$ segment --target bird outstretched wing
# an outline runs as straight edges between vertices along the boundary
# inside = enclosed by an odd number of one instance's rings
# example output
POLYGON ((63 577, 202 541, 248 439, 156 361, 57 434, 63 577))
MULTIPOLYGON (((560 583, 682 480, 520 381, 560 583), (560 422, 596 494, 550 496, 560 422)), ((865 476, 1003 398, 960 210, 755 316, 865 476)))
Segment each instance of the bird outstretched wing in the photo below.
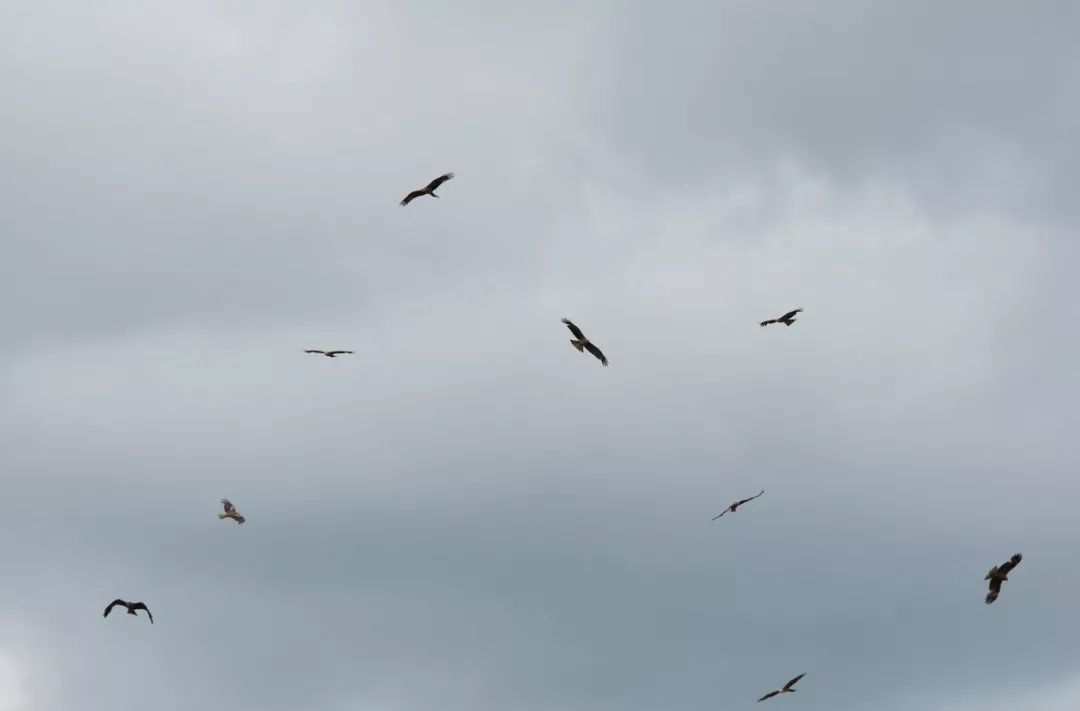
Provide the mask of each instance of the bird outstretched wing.
POLYGON ((334 356, 342 354, 351 354, 354 352, 350 350, 336 350, 332 351, 328 351, 325 355, 334 356))
POLYGON ((804 310, 802 308, 798 308, 787 313, 778 320, 785 321, 793 318, 797 314, 804 310))
POLYGON ((136 611, 141 609, 146 611, 150 621, 153 624, 154 621, 151 612, 145 604, 141 602, 135 602, 131 607, 131 609, 136 611))
POLYGON ((569 320, 563 317, 562 321, 568 328, 577 340, 587 340, 584 335, 580 328, 579 328, 569 320))
POLYGON ((985 604, 992 604, 998 597, 1000 593, 1002 582, 1001 578, 997 577, 992 577, 989 583, 989 590, 985 599, 985 604))
POLYGON ((305 353, 314 354, 325 354, 325 352, 321 350, 309 349, 308 349, 304 351, 305 353))
POLYGON ((1010 560, 1000 566, 998 570, 1002 576, 1007 576, 1009 572, 1019 564, 1022 559, 1022 555, 1018 553, 1013 555, 1010 560))
POLYGON ((455 177, 454 174, 451 172, 442 175, 434 179, 427 185, 425 190, 428 192, 434 191, 445 182, 455 177))
POLYGON ((777 322, 777 319, 771 319, 760 322, 760 326, 763 327, 777 322))
POLYGON ((588 351, 598 359, 599 359, 603 366, 608 366, 608 361, 600 349, 591 342, 587 342, 583 345, 588 351))
POLYGON ((779 689, 774 691, 770 692, 758 699, 758 702, 761 702, 771 698, 779 694, 780 693, 779 689))
POLYGON ((730 507, 726 509, 720 514, 719 514, 711 519, 714 520, 714 521, 721 517, 731 510, 730 507))
POLYGON ((127 605, 126 601, 120 599, 116 599, 107 606, 104 611, 103 617, 108 617, 108 616, 113 608, 118 605, 125 606, 127 605))
POLYGON ((401 206, 406 206, 413 200, 427 193, 423 190, 414 190, 405 196, 400 203, 401 206))
POLYGON ((784 685, 783 690, 788 690, 792 687, 802 678, 807 674, 803 673, 792 679, 784 685))
POLYGON ((739 501, 736 505, 740 506, 761 496, 765 493, 763 488, 759 494, 739 501))

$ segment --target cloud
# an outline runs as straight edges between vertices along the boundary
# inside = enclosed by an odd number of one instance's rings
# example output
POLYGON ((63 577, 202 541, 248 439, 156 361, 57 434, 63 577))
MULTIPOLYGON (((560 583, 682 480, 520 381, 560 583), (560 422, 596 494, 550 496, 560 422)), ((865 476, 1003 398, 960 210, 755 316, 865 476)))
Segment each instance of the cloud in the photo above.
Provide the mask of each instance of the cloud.
POLYGON ((803 709, 920 709, 1004 699, 1047 708, 1068 696, 1077 654, 1062 632, 1073 618, 1072 403, 1077 344, 1064 323, 1076 255, 1068 209, 1046 218, 1029 199, 1060 174, 1042 126, 1066 116, 1068 48, 1048 4, 1025 20, 1033 38, 1011 27, 1017 15, 993 4, 976 15, 989 37, 1025 39, 1005 61, 987 39, 959 45, 965 7, 937 7, 935 24, 885 4, 830 3, 812 9, 735 3, 677 13, 599 5, 547 12, 424 4, 176 6, 166 17, 126 2, 89 10, 60 4, 10 7, 0 73, 21 100, 3 117, 4 251, 12 256, 2 323, 15 342, 0 361, 0 430, 5 436, 0 552, 8 563, 4 648, 22 674, 26 708, 382 709, 736 707, 805 670, 796 701, 803 709), (983 606, 985 570, 1019 550, 1026 556, 996 604, 983 606), (571 349, 561 316, 578 322, 611 358, 610 369, 571 349), (402 194, 447 169, 459 174, 438 199, 397 207, 402 194), (99 615, 114 596, 146 600, 156 621, 99 615), (715 523, 708 520, 727 504, 765 487, 765 497, 715 523), (795 327, 759 329, 758 320, 803 306, 795 327), (243 528, 215 518, 222 495, 249 517, 243 528), (357 351, 334 361, 301 353, 314 346, 357 351), (950 163, 963 175, 955 192, 938 190, 950 163))

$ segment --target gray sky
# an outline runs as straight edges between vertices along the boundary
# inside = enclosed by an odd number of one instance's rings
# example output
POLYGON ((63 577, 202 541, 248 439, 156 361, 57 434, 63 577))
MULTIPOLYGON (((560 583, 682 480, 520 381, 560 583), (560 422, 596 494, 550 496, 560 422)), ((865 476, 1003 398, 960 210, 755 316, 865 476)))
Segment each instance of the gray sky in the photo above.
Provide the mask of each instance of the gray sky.
POLYGON ((347 2, 13 2, 0 5, 0 326, 9 337, 0 361, 0 711, 294 711, 623 711, 740 709, 802 671, 799 693, 771 702, 806 711, 1070 711, 1080 705, 1077 533, 1075 314, 1080 8, 1075 2, 781 2, 643 3, 347 2), (985 570, 1019 550, 1026 557, 993 607, 983 605, 985 570), (607 370, 571 349, 560 317, 572 317, 612 359, 607 370), (158 623, 100 614, 115 596, 147 601, 158 623), (458 178, 403 210, 401 196, 447 170, 458 178), (243 528, 215 518, 223 495, 249 517, 243 528), (757 321, 803 306, 797 325, 759 329, 757 321), (764 488, 766 496, 713 524, 726 504, 764 488), (301 353, 323 346, 357 351, 334 361, 301 353))

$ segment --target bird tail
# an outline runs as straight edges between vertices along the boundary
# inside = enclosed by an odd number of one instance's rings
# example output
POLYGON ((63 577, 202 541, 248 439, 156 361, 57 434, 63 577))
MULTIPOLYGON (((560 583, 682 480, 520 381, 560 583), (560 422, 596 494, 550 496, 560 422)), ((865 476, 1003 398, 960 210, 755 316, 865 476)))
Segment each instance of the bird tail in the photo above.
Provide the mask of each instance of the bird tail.
POLYGON ((582 341, 571 339, 570 342, 579 352, 583 352, 584 348, 584 344, 582 341))

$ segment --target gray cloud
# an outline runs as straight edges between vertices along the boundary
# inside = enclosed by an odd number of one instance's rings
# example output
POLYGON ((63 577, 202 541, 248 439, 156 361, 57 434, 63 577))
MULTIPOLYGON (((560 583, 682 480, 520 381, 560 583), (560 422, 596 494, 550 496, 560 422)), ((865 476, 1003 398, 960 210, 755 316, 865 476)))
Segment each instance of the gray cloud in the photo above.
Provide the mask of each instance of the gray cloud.
POLYGON ((1076 696, 1074 521, 1075 340, 1066 323, 1076 249, 1067 186, 1076 58, 1071 6, 946 3, 928 10, 885 3, 830 2, 809 7, 734 3, 664 12, 649 7, 563 6, 542 13, 476 3, 453 11, 433 4, 280 6, 188 4, 165 13, 133 4, 22 4, 0 10, 0 79, 16 99, 0 117, 4 325, 13 343, 0 362, 0 435, 3 439, 0 547, 8 583, 0 594, 0 711, 69 709, 518 708, 740 708, 802 670, 809 673, 788 703, 807 709, 1073 708, 1076 696), (982 605, 984 571, 1019 549, 1026 558, 994 607, 982 605), (560 316, 573 317, 612 359, 607 370, 569 348, 560 316), (100 617, 101 607, 118 594, 147 600, 158 623, 100 617), (401 194, 447 169, 459 174, 439 199, 397 207, 401 194), (217 498, 230 496, 250 520, 241 528, 215 518, 217 498), (709 521, 727 502, 766 487, 766 496, 730 518, 709 521), (806 310, 796 327, 759 329, 757 321, 800 305, 806 310), (356 355, 330 362, 301 349, 351 347, 356 355))

